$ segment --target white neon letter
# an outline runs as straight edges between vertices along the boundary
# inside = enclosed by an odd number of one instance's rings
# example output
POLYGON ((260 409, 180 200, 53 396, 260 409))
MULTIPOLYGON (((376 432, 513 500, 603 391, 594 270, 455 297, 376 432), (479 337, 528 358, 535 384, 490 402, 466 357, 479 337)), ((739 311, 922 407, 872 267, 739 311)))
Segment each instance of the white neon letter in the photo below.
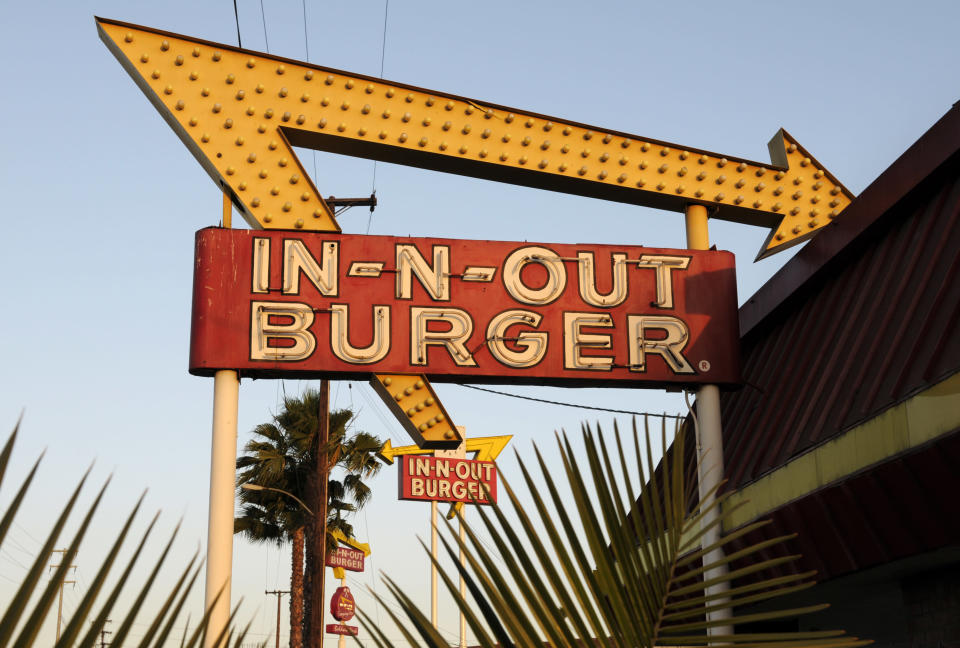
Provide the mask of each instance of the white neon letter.
POLYGON ((600 294, 596 288, 596 274, 594 252, 578 252, 578 261, 579 293, 584 302, 595 307, 614 307, 622 303, 627 297, 627 275, 626 254, 612 254, 612 284, 611 291, 606 294, 600 294))
POLYGON ((548 336, 547 332, 540 332, 520 331, 512 341, 523 350, 518 351, 508 347, 505 343, 506 332, 511 326, 522 324, 536 328, 542 322, 542 315, 532 311, 516 309, 506 311, 497 315, 489 322, 486 333, 487 345, 492 355, 498 360, 509 367, 518 368, 524 368, 536 365, 543 359, 547 350, 548 336))
POLYGON ((567 278, 565 269, 562 261, 554 251, 543 247, 535 246, 526 246, 511 253, 504 262, 503 275, 504 284, 507 290, 514 299, 522 303, 533 305, 545 305, 557 299, 564 291, 567 278), (540 288, 532 288, 523 283, 521 273, 524 267, 531 263, 537 263, 544 267, 548 274, 547 282, 540 288))
POLYGON ((465 345, 473 331, 473 320, 465 310, 450 308, 423 307, 411 307, 410 315, 411 319, 410 329, 411 333, 411 365, 427 365, 427 349, 429 345, 443 345, 458 366, 477 366, 475 361, 465 345), (436 331, 428 330, 429 322, 442 322, 448 325, 449 329, 445 331, 436 331))
POLYGON ((267 361, 297 361, 310 357, 316 348, 316 340, 313 334, 308 330, 314 320, 313 309, 307 304, 295 302, 273 302, 253 301, 251 305, 251 327, 250 356, 252 360, 267 361), (285 342, 287 346, 271 346, 271 342, 285 342), (278 322, 277 319, 289 320, 285 322, 278 322))
POLYGON ((349 306, 345 304, 332 304, 331 309, 330 340, 333 353, 340 359, 353 364, 368 364, 377 362, 386 356, 390 347, 390 306, 373 306, 373 336, 369 346, 362 348, 352 346, 349 341, 349 306))
POLYGON ((669 309, 674 307, 672 279, 672 269, 687 269, 690 262, 690 257, 686 257, 663 255, 642 255, 637 264, 638 268, 649 268, 655 270, 657 300, 652 305, 659 308, 669 309))
POLYGON ((596 370, 611 370, 614 358, 606 356, 582 355, 583 348, 602 349, 610 349, 612 345, 611 335, 607 334, 593 334, 583 332, 582 327, 600 327, 613 328, 612 318, 608 314, 567 312, 564 315, 564 368, 569 369, 596 370))
POLYGON ((396 248, 396 287, 395 291, 397 299, 412 299, 412 281, 414 274, 422 286, 430 295, 434 301, 450 301, 450 255, 448 246, 434 246, 433 251, 434 258, 432 268, 414 245, 410 244, 398 244, 396 248))
POLYGON ((300 294, 300 277, 301 271, 323 296, 338 296, 338 262, 339 242, 327 242, 323 244, 320 265, 301 240, 291 239, 284 241, 284 254, 282 290, 283 294, 300 294))
POLYGON ((255 294, 264 294, 269 292, 270 264, 270 238, 256 237, 253 240, 253 250, 252 281, 251 292, 255 294))
POLYGON ((646 372, 646 354, 659 354, 674 374, 692 374, 696 372, 682 353, 689 340, 689 329, 683 321, 675 317, 663 315, 646 316, 630 315, 627 322, 628 330, 630 371, 646 372), (666 337, 659 339, 646 339, 646 332, 650 329, 656 329, 665 332, 666 337))

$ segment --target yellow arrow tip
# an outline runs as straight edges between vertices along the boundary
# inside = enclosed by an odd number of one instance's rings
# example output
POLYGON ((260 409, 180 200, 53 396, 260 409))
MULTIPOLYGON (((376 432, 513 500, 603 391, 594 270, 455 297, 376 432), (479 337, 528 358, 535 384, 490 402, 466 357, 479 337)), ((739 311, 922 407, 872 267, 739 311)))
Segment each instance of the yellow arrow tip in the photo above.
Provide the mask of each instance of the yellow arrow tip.
POLYGON ((388 439, 383 445, 381 449, 377 454, 382 460, 388 464, 392 464, 394 461, 394 454, 392 445, 392 441, 388 439))

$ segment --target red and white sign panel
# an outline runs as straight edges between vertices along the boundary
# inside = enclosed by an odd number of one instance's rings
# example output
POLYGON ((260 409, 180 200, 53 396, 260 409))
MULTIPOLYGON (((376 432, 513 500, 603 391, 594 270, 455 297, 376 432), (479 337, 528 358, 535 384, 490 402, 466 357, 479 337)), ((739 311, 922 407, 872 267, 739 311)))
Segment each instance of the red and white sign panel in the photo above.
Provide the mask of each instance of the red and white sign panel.
POLYGON ((346 547, 338 546, 335 551, 326 553, 325 560, 325 565, 329 567, 338 567, 350 571, 362 572, 364 569, 364 559, 365 555, 363 551, 346 547))
POLYGON ((355 601, 352 594, 347 586, 341 586, 336 589, 332 595, 330 608, 332 616, 339 621, 348 621, 354 617, 355 613, 355 601))
POLYGON ((436 381, 642 387, 679 383, 733 384, 738 381, 738 327, 734 256, 729 252, 679 250, 618 245, 576 245, 390 237, 283 231, 257 231, 210 228, 197 232, 190 367, 195 375, 212 375, 217 369, 234 369, 253 377, 365 377, 372 373, 421 373, 436 381))
POLYGON ((495 462, 452 458, 436 457, 428 455, 400 455, 399 460, 399 500, 442 501, 487 504, 496 503, 497 470, 495 462))
POLYGON ((335 624, 326 624, 326 632, 330 634, 353 636, 358 636, 358 626, 354 626, 339 623, 335 624))

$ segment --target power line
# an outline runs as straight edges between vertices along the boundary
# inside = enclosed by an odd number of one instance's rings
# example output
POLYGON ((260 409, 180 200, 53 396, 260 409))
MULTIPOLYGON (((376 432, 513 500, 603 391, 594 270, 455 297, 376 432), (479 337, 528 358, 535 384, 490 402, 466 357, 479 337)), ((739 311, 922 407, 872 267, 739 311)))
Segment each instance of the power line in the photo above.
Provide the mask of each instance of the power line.
POLYGON ((265 20, 265 16, 263 4, 263 0, 260 0, 261 16, 263 28, 265 43, 265 48, 267 53, 270 53, 269 43, 267 35, 267 30, 265 20))
MULTIPOLYGON (((387 32, 389 0, 385 0, 385 6, 381 46, 380 78, 383 79, 384 74, 385 56, 385 48, 387 32)), ((375 195, 376 191, 376 183, 377 161, 374 160, 372 176, 372 186, 371 193, 375 195)), ((372 224, 373 211, 372 207, 368 217, 368 222, 366 234, 369 234, 372 224)))
POLYGON ((233 0, 233 4, 235 16, 235 20, 237 33, 238 43, 238 47, 242 47, 240 32, 238 13, 237 4, 236 0, 233 0))
MULTIPOLYGON (((302 0, 303 25, 305 46, 306 63, 310 63, 309 44, 307 25, 306 0, 302 0)), ((312 149, 313 168, 314 172, 313 176, 314 182, 317 182, 317 170, 316 151, 312 149)))
POLYGON ((524 400, 532 401, 561 406, 583 409, 641 416, 646 416, 668 418, 682 420, 686 418, 685 416, 657 413, 615 409, 557 401, 510 393, 466 384, 454 383, 461 387, 524 400))

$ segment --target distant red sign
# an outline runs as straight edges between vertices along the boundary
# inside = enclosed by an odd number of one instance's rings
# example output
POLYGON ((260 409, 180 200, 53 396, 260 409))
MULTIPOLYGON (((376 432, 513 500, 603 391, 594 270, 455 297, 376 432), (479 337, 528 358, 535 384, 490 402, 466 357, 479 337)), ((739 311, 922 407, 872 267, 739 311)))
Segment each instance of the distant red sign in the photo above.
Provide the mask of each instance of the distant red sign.
POLYGON ((357 636, 359 629, 357 626, 353 626, 342 624, 326 624, 326 632, 330 634, 353 636, 357 636))
POLYGON ((355 601, 348 587, 342 585, 335 590, 331 599, 331 613, 333 617, 339 621, 347 621, 353 618, 355 611, 355 601))
POLYGON ((339 567, 349 571, 363 572, 364 568, 364 559, 365 555, 363 551, 342 546, 338 546, 334 552, 327 552, 325 559, 325 565, 329 567, 339 567))
POLYGON ((479 504, 488 504, 496 502, 497 471, 495 462, 452 458, 437 457, 426 455, 400 455, 399 476, 399 498, 405 500, 462 502, 471 503, 476 500, 479 504))
POLYGON ((233 369, 251 377, 367 377, 371 373, 416 373, 438 381, 640 387, 674 384, 737 383, 739 335, 734 258, 730 252, 659 249, 624 245, 552 244, 350 235, 311 232, 238 230, 213 228, 197 232, 190 367, 195 375, 211 375, 218 369, 233 369))

